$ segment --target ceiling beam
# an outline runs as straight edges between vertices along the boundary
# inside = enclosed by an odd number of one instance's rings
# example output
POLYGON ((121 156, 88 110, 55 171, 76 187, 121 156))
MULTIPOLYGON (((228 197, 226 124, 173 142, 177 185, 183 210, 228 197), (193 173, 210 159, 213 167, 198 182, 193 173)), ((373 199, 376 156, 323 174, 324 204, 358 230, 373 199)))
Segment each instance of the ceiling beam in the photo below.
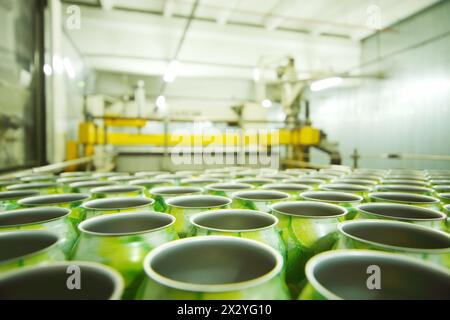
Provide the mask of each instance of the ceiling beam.
POLYGON ((269 19, 265 24, 267 30, 271 31, 275 30, 282 24, 283 20, 282 18, 278 17, 273 17, 269 19))
POLYGON ((114 7, 114 0, 99 0, 101 8, 106 11, 109 11, 113 9, 114 7))
POLYGON ((166 0, 164 3, 163 12, 163 16, 167 18, 173 17, 172 16, 174 11, 174 7, 175 5, 174 0, 166 0))
POLYGON ((239 2, 238 0, 232 0, 231 3, 230 7, 224 10, 223 11, 218 17, 217 19, 217 23, 221 25, 225 25, 228 21, 233 12, 237 6, 239 2))
MULTIPOLYGON (((323 24, 319 25, 311 30, 311 34, 317 37, 324 33, 326 33, 337 28, 341 28, 338 23, 334 23, 335 17, 340 17, 345 16, 346 13, 351 13, 356 7, 357 9, 360 2, 360 0, 346 0, 348 1, 338 6, 332 6, 328 8, 321 10, 321 18, 330 21, 330 24, 323 24)), ((347 29, 349 37, 353 40, 355 39, 355 34, 360 33, 362 29, 357 28, 347 29)), ((369 31, 369 29, 366 25, 364 29, 365 32, 369 31)))
MULTIPOLYGON (((125 7, 119 6, 114 6, 114 11, 137 13, 146 14, 156 16, 163 16, 163 12, 161 10, 155 11, 125 7)), ((227 20, 227 25, 240 27, 247 28, 258 29, 262 29, 267 30, 266 26, 262 23, 246 23, 237 21, 233 21, 227 20)), ((92 8, 101 8, 100 5, 73 0, 61 0, 62 4, 70 5, 75 4, 81 7, 92 8)), ((302 30, 298 29, 289 28, 285 28, 278 25, 277 28, 278 30, 292 33, 303 34, 309 33, 309 31, 302 30)), ((340 34, 329 32, 326 35, 320 35, 329 39, 331 38, 350 39, 350 37, 344 34, 340 34)), ((187 20, 188 16, 181 14, 173 12, 170 18, 175 20, 180 19, 187 20)), ((214 22, 217 23, 217 19, 211 19, 197 16, 192 19, 195 21, 214 22)), ((291 20, 295 18, 289 17, 285 17, 273 14, 272 13, 272 18, 280 17, 282 21, 287 18, 291 20)), ((234 13, 247 13, 246 11, 234 9, 234 13)), ((207 5, 202 5, 202 8, 206 6, 207 5)), ((266 15, 270 17, 270 14, 266 15)), ((305 19, 301 19, 302 22, 305 19)), ((315 23, 319 23, 317 20, 315 23)), ((177 1, 171 0, 175 2, 177 1)))
POLYGON ((265 26, 267 30, 272 31, 277 29, 283 23, 284 19, 282 16, 282 14, 289 10, 290 5, 289 1, 285 0, 277 0, 273 7, 271 9, 267 14, 265 18, 263 23, 265 26))

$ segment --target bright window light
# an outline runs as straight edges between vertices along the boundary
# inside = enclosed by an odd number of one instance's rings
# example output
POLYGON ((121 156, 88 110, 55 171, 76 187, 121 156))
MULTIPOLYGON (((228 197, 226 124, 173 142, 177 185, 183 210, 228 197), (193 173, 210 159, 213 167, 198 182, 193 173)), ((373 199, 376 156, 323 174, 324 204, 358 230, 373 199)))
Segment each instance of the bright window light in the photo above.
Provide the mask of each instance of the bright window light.
POLYGON ((48 76, 51 76, 53 72, 53 70, 50 64, 45 64, 43 67, 44 74, 48 76))
POLYGON ((328 78, 316 81, 312 83, 311 83, 310 87, 311 91, 315 92, 319 91, 333 87, 340 85, 342 83, 343 79, 339 77, 332 77, 328 78))
POLYGON ((176 60, 174 60, 169 63, 169 64, 164 75, 163 80, 168 83, 170 83, 174 81, 177 76, 179 69, 179 62, 176 60))
POLYGON ((63 60, 64 66, 66 70, 67 74, 70 77, 68 78, 74 79, 76 75, 75 70, 72 64, 70 59, 66 57, 63 60))
POLYGON ((265 108, 269 108, 273 105, 272 104, 271 100, 267 99, 263 99, 265 100, 262 100, 261 105, 265 108))
POLYGON ((59 74, 63 73, 64 69, 64 66, 63 61, 60 56, 56 55, 54 56, 53 57, 53 68, 54 72, 59 74))

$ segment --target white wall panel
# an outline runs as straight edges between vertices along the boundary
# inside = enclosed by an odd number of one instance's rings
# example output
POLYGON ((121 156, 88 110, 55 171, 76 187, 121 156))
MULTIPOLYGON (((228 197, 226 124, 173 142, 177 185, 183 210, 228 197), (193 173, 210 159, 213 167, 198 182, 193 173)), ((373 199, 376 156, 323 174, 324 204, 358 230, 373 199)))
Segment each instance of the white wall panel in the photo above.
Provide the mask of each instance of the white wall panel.
MULTIPOLYGON (((423 12, 393 26, 392 31, 373 36, 362 42, 362 57, 367 64, 363 67, 362 72, 384 72, 387 78, 383 80, 364 80, 358 87, 329 90, 312 96, 312 118, 315 125, 323 129, 331 139, 339 142, 346 164, 351 164, 350 155, 355 147, 363 155, 374 155, 384 153, 450 154, 450 1, 444 1, 423 12)), ((361 160, 360 166, 373 167, 450 168, 450 162, 415 160, 382 160, 373 158, 361 160)), ((315 153, 313 159, 322 160, 322 156, 315 153)))

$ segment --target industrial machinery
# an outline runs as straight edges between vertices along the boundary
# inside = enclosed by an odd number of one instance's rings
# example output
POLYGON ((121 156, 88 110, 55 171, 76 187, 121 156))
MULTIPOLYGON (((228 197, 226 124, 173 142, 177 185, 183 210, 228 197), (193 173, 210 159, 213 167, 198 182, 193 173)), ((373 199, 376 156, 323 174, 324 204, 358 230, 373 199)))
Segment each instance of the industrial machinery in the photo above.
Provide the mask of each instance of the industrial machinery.
POLYGON ((311 122, 309 110, 310 107, 309 102, 305 97, 305 92, 309 85, 308 80, 299 80, 295 66, 295 60, 291 57, 287 57, 287 64, 277 67, 277 75, 278 81, 276 84, 281 90, 281 103, 286 116, 285 119, 286 128, 296 132, 303 132, 303 135, 299 134, 299 140, 295 140, 292 144, 288 145, 287 157, 284 161, 285 166, 302 166, 309 162, 309 151, 312 146, 326 153, 330 156, 330 163, 340 165, 342 160, 336 143, 328 141, 326 134, 322 131, 311 126, 311 122), (304 118, 301 117, 302 105, 305 109, 304 118), (310 140, 307 139, 313 135, 315 137, 310 140))
MULTIPOLYGON (((309 162, 309 153, 311 148, 316 148, 330 155, 330 164, 341 164, 341 157, 335 143, 328 142, 325 132, 312 126, 309 116, 309 102, 304 99, 304 94, 309 85, 307 81, 297 79, 294 60, 288 57, 287 64, 277 67, 277 82, 266 82, 272 91, 278 90, 277 95, 283 111, 286 118, 282 121, 254 119, 245 116, 245 114, 257 114, 262 108, 259 103, 251 101, 241 103, 232 107, 236 115, 235 119, 205 120, 214 128, 221 128, 221 130, 211 130, 174 132, 173 124, 193 123, 195 128, 198 120, 194 117, 177 117, 173 115, 158 115, 154 113, 145 112, 145 95, 143 83, 138 82, 131 105, 126 101, 118 104, 123 106, 118 108, 116 100, 99 96, 90 96, 86 98, 85 119, 79 126, 79 138, 77 142, 69 142, 72 151, 66 155, 68 160, 82 156, 89 156, 115 148, 119 156, 153 155, 154 164, 162 169, 171 170, 168 159, 169 154, 177 147, 190 147, 189 152, 196 153, 210 146, 214 146, 214 152, 231 153, 236 154, 243 151, 248 155, 253 152, 260 153, 267 153, 282 159, 280 165, 286 167, 315 166, 309 162), (161 128, 160 132, 145 132, 149 126, 161 128), (124 107, 128 103, 135 112, 125 112, 124 107), (81 146, 82 154, 78 154, 77 146, 81 146), (300 112, 304 110, 304 115, 300 112)), ((249 164, 235 160, 235 164, 249 164)))

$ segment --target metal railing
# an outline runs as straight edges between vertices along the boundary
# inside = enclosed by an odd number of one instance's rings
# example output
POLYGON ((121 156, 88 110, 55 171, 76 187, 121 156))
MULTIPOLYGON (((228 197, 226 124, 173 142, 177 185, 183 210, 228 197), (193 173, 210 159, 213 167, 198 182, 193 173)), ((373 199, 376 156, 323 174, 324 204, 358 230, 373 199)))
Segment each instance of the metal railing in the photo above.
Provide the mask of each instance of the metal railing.
POLYGON ((360 159, 374 159, 397 160, 416 160, 437 161, 448 161, 450 166, 450 155, 423 154, 403 153, 392 153, 370 154, 360 154, 356 148, 353 153, 349 156, 353 161, 353 167, 358 169, 358 163, 360 159))
POLYGON ((68 167, 75 166, 92 163, 95 161, 93 160, 108 158, 113 158, 117 155, 114 153, 107 153, 109 154, 104 154, 85 157, 66 161, 33 168, 13 172, 1 175, 0 176, 1 179, 19 177, 24 176, 28 174, 39 173, 47 173, 60 171, 68 167))

